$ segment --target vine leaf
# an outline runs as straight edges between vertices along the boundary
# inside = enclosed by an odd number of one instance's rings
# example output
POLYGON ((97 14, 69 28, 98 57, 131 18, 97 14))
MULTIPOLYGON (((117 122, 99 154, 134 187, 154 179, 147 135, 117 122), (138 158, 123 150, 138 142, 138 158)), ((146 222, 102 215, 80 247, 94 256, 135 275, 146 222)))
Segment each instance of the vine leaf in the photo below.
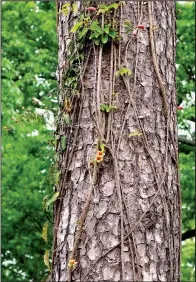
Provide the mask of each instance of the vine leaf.
POLYGON ((116 77, 125 75, 130 76, 132 75, 132 71, 129 69, 125 67, 122 67, 121 69, 116 72, 116 77))
POLYGON ((105 152, 105 145, 102 143, 100 143, 100 148, 103 153, 105 152))
POLYGON ((47 244, 47 238, 48 226, 48 222, 45 222, 43 226, 42 233, 42 237, 47 244))
POLYGON ((130 136, 128 137, 140 136, 143 134, 138 130, 136 130, 134 131, 128 135, 130 136))
POLYGON ((43 202, 43 208, 44 210, 48 210, 49 207, 51 203, 53 203, 58 198, 59 194, 59 192, 54 192, 44 197, 43 202))
POLYGON ((91 30, 94 31, 98 31, 102 32, 102 30, 100 26, 98 21, 96 20, 94 21, 93 21, 90 27, 91 30))
POLYGON ((99 39, 95 39, 94 41, 95 45, 97 45, 98 46, 100 42, 99 39))
POLYGON ((58 14, 62 13, 65 15, 63 16, 68 16, 68 15, 70 11, 70 3, 67 3, 62 6, 62 10, 59 11, 58 14))
POLYGON ((66 146, 67 140, 66 136, 61 136, 61 148, 64 152, 66 150, 66 146))
POLYGON ((107 35, 109 33, 110 29, 110 24, 108 24, 108 25, 104 27, 104 31, 107 35))
POLYGON ((51 271, 49 259, 50 251, 48 250, 46 250, 44 254, 44 263, 48 268, 49 271, 51 271))
POLYGON ((70 32, 74 33, 83 25, 83 21, 79 21, 81 22, 77 22, 72 28, 70 32))
POLYGON ((85 37, 83 36, 87 34, 85 33, 87 33, 89 29, 86 27, 84 27, 80 33, 79 31, 79 36, 78 36, 80 40, 82 37, 85 37))
POLYGON ((133 31, 133 26, 131 21, 127 20, 126 19, 123 25, 123 27, 125 27, 126 34, 127 34, 133 31))
POLYGON ((113 3, 111 4, 110 4, 108 8, 110 9, 114 8, 112 9, 117 9, 118 8, 120 3, 113 3))
POLYGON ((108 113, 113 110, 117 109, 117 107, 113 105, 101 104, 100 105, 100 110, 102 111, 106 111, 108 113))
POLYGON ((78 7, 76 3, 73 3, 72 6, 73 13, 76 14, 78 11, 78 7))
POLYGON ((102 37, 102 42, 103 44, 107 43, 108 39, 108 35, 106 34, 105 33, 102 37))
POLYGON ((59 180, 60 172, 61 171, 56 171, 54 174, 54 181, 55 185, 57 185, 59 180))
POLYGON ((69 114, 64 114, 63 116, 64 120, 67 125, 70 125, 70 118, 69 114))
POLYGON ((116 31, 112 30, 110 30, 109 35, 111 37, 114 39, 116 37, 117 33, 116 31))

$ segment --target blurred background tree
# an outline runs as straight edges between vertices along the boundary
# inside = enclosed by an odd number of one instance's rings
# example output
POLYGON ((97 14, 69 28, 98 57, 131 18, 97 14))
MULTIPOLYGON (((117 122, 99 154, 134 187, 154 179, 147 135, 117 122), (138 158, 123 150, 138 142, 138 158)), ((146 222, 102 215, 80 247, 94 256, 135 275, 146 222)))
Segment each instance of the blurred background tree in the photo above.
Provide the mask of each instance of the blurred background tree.
MULTIPOLYGON (((31 2, 3 2, 2 7, 3 18, 2 23, 2 127, 2 251, 2 281, 12 282, 16 281, 40 281, 48 271, 44 265, 43 255, 46 249, 51 246, 51 233, 48 245, 44 241, 42 237, 42 226, 47 219, 42 207, 43 197, 52 192, 53 186, 49 177, 49 173, 53 160, 54 151, 51 142, 54 126, 52 114, 56 109, 57 97, 55 74, 57 62, 57 43, 55 17, 55 2, 39 3, 31 2)), ((51 220, 53 216, 49 215, 51 220)))
MULTIPOLYGON (((48 272, 43 260, 44 252, 52 246, 52 209, 47 213, 43 211, 42 199, 53 191, 54 181, 54 151, 53 146, 54 118, 57 108, 57 98, 58 94, 55 76, 57 61, 56 10, 54 2, 2 2, 2 125, 2 281, 10 282, 15 281, 40 281, 48 272), (49 236, 47 244, 42 237, 42 229, 45 221, 49 222, 49 236)), ((194 82, 195 78, 194 59, 195 42, 194 15, 195 3, 176 3, 177 29, 177 57, 176 55, 179 136, 180 166, 181 177, 183 229, 182 244, 182 281, 193 281, 195 276, 194 261, 195 248, 194 238, 195 234, 194 205, 194 174, 194 156, 195 132, 193 124, 195 120, 194 111, 195 102, 194 97, 194 82)))
POLYGON ((182 281, 195 281, 195 220, 194 216, 195 212, 195 186, 194 188, 195 180, 195 103, 195 95, 194 91, 195 77, 195 66, 194 62, 195 56, 195 20, 194 22, 195 4, 193 1, 185 4, 180 3, 176 3, 177 31, 177 40, 176 61, 177 75, 176 79, 177 83, 178 115, 179 141, 179 146, 180 168, 180 180, 182 195, 182 256, 181 263, 182 281))

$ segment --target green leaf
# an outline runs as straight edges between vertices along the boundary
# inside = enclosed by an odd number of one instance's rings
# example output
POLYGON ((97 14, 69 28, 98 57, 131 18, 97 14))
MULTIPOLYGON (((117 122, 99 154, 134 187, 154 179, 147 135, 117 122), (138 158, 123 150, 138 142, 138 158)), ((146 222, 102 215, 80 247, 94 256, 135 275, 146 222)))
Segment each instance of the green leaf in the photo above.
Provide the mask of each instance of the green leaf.
POLYGON ((61 149, 64 150, 66 149, 66 144, 67 140, 66 136, 61 136, 61 149))
POLYGON ((96 30, 99 25, 98 21, 93 21, 90 27, 90 28, 92 31, 96 30))
POLYGON ((117 78, 119 76, 128 75, 126 76, 131 76, 132 75, 132 71, 129 69, 125 67, 123 67, 118 71, 116 73, 117 78))
POLYGON ((79 32, 78 36, 80 40, 82 37, 84 37, 84 36, 88 31, 89 29, 86 27, 84 27, 81 32, 79 32))
POLYGON ((99 39, 95 39, 94 41, 95 45, 98 45, 96 46, 100 45, 100 40, 99 39))
POLYGON ((74 33, 83 25, 83 21, 79 21, 81 22, 77 22, 72 28, 70 32, 74 33))
POLYGON ((47 238, 48 226, 48 222, 45 222, 43 226, 42 233, 42 237, 47 244, 47 238))
POLYGON ((107 5, 103 4, 100 4, 99 9, 97 13, 97 15, 101 14, 102 12, 104 14, 105 13, 109 10, 107 5))
POLYGON ((73 3, 72 5, 72 9, 75 15, 78 11, 78 7, 76 3, 73 3))
POLYGON ((120 6, 119 5, 118 3, 112 3, 114 4, 110 4, 108 7, 108 9, 113 9, 111 8, 116 9, 120 6))
POLYGON ((137 130, 133 131, 133 132, 129 134, 129 137, 141 136, 143 134, 138 130, 137 130))
POLYGON ((62 10, 60 10, 58 14, 62 13, 65 15, 63 16, 68 16, 68 15, 70 11, 70 3, 67 3, 62 6, 62 10))
POLYGON ((44 254, 44 262, 47 267, 49 271, 51 271, 49 259, 50 251, 48 250, 46 250, 44 254))
POLYGON ((117 109, 117 107, 112 105, 110 106, 108 105, 106 109, 107 114, 108 113, 113 110, 117 109))
POLYGON ((115 76, 118 77, 120 76, 120 71, 116 71, 116 72, 115 76))
POLYGON ((112 29, 109 33, 109 36, 113 38, 113 39, 117 36, 117 32, 113 30, 112 29))
POLYGON ((106 105, 105 109, 108 114, 110 111, 110 106, 108 105, 106 105))
POLYGON ((133 25, 131 21, 127 20, 123 23, 123 25, 125 28, 126 34, 130 33, 133 29, 133 25))
POLYGON ((69 114, 64 114, 63 116, 64 120, 67 125, 70 125, 70 118, 69 114))
POLYGON ((90 34, 89 39, 91 39, 95 38, 95 33, 91 33, 91 36, 90 34))
POLYGON ((94 31, 95 37, 96 38, 97 38, 104 33, 104 31, 100 29, 101 30, 98 30, 94 31))
POLYGON ((93 21, 90 27, 91 30, 94 31, 98 32, 103 33, 103 32, 100 26, 98 21, 96 20, 97 21, 93 21))
POLYGON ((100 105, 100 110, 102 111, 106 111, 108 113, 113 110, 117 109, 117 107, 113 105, 101 104, 100 105))
POLYGON ((132 25, 131 21, 127 20, 125 20, 125 22, 123 24, 124 27, 131 27, 132 25))
POLYGON ((108 25, 104 27, 104 31, 107 35, 108 34, 110 30, 109 31, 110 25, 108 25))
POLYGON ((108 9, 108 6, 106 4, 102 3, 103 4, 100 4, 99 8, 104 9, 108 9))
POLYGON ((57 185, 59 180, 60 172, 61 171, 55 171, 54 176, 54 181, 55 185, 57 185))
POLYGON ((104 44, 108 42, 108 35, 106 34, 101 37, 103 45, 104 44))
POLYGON ((65 3, 64 5, 63 3, 62 10, 63 10, 70 7, 70 3, 65 3))
POLYGON ((53 203, 58 198, 59 194, 59 192, 54 192, 44 197, 43 202, 43 208, 44 210, 48 210, 49 207, 51 203, 53 203))
POLYGON ((100 148, 103 153, 105 152, 105 145, 102 143, 100 143, 100 148))
POLYGON ((100 104, 100 109, 101 111, 105 111, 106 109, 106 104, 100 104))

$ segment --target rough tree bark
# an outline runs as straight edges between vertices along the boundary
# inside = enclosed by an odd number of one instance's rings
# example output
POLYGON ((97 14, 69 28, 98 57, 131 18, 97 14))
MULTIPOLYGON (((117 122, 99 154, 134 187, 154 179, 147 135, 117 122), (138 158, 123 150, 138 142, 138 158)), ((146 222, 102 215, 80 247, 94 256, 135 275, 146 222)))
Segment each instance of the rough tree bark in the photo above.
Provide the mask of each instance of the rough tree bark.
MULTIPOLYGON (((83 71, 78 78, 80 94, 67 98, 68 89, 64 85, 64 73, 70 68, 69 61, 70 56, 69 45, 72 40, 77 45, 75 35, 70 31, 77 19, 71 12, 67 15, 59 12, 57 27, 59 43, 58 64, 59 96, 59 113, 57 131, 57 149, 59 157, 58 163, 61 175, 57 189, 60 193, 54 208, 54 237, 53 248, 52 281, 111 281, 179 281, 181 227, 180 220, 180 192, 178 176, 176 101, 175 74, 175 1, 130 1, 119 6, 114 16, 118 22, 117 28, 122 40, 111 41, 102 47, 94 45, 91 41, 85 41, 83 71), (105 145, 106 151, 103 162, 93 164, 97 172, 92 193, 89 194, 93 185, 93 170, 89 165, 99 148, 100 141, 105 145), (71 253, 80 227, 80 218, 89 195, 90 205, 79 238, 79 245, 74 254, 71 253), (139 24, 145 26, 127 34, 124 23, 129 18, 134 28, 139 24), (131 70, 133 75, 116 77, 115 74, 122 66, 131 70), (114 105, 118 108, 109 112, 99 111, 102 103, 114 105), (78 263, 71 273, 68 265, 70 258, 78 263), (62 137, 66 135, 66 151, 62 147, 62 137), (166 91, 166 101, 162 98, 166 91), (67 120, 68 116, 71 121, 69 126, 67 120), (158 74, 156 70, 156 61, 158 66, 158 74), (153 51, 153 41, 155 46, 153 51)), ((58 11, 62 10, 63 2, 58 2, 58 11)), ((77 2, 77 6, 82 6, 81 2, 77 2)), ((98 7, 92 3, 90 6, 98 7)))

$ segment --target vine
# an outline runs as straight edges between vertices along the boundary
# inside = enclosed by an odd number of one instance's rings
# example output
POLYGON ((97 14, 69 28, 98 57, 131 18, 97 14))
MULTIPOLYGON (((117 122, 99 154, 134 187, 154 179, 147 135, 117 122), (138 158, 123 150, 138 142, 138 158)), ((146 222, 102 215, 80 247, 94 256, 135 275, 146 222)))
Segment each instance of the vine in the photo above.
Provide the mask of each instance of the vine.
MULTIPOLYGON (((168 110, 166 92, 159 72, 154 49, 151 10, 151 4, 149 1, 150 40, 153 64, 161 90, 166 120, 166 151, 164 167, 164 174, 161 180, 155 169, 154 159, 150 153, 147 138, 142 124, 140 121, 136 104, 134 100, 134 94, 136 86, 136 82, 138 58, 138 44, 137 35, 140 29, 142 32, 145 28, 141 22, 143 18, 143 0, 138 6, 138 23, 134 28, 130 21, 126 21, 122 24, 123 2, 113 3, 109 5, 101 4, 97 7, 89 7, 82 11, 70 31, 71 35, 71 39, 68 46, 70 56, 68 56, 63 77, 62 90, 64 99, 62 106, 61 113, 67 126, 68 144, 65 149, 65 169, 62 174, 61 184, 66 179, 76 142, 83 102, 83 97, 84 89, 83 80, 90 55, 86 58, 86 66, 82 65, 85 60, 84 48, 85 44, 90 44, 90 54, 94 51, 95 63, 95 71, 96 85, 94 85, 94 99, 96 102, 96 108, 95 117, 91 116, 98 134, 98 138, 96 146, 96 155, 90 159, 88 163, 90 178, 90 183, 87 197, 78 220, 77 229, 72 250, 68 260, 68 282, 72 282, 72 273, 77 266, 76 255, 79 245, 82 231, 88 212, 97 178, 97 174, 107 152, 111 155, 113 162, 118 199, 120 211, 121 227, 121 241, 96 260, 85 276, 82 281, 86 279, 97 262, 117 247, 121 245, 121 259, 122 281, 125 281, 124 248, 125 240, 128 239, 130 253, 133 271, 133 280, 137 279, 141 281, 141 274, 138 266, 139 264, 133 235, 132 233, 146 215, 150 208, 161 191, 166 173, 166 168, 168 144, 168 133, 172 131, 168 126, 168 110), (154 177, 157 190, 146 212, 143 213, 137 222, 132 228, 128 217, 128 213, 121 183, 118 166, 118 154, 127 116, 131 106, 139 128, 130 133, 128 137, 141 137, 146 153, 150 158, 150 164, 154 177), (116 146, 112 129, 113 113, 117 108, 113 99, 117 79, 122 80, 127 91, 129 100, 127 106, 123 119, 123 123, 116 146), (104 46, 109 46, 111 51, 110 62, 110 85, 108 101, 105 100, 100 90, 101 84, 102 59, 104 46), (127 54, 130 42, 137 39, 137 52, 135 60, 135 66, 132 91, 130 84, 130 78, 133 74, 128 65, 127 58, 127 54), (124 26, 126 33, 131 35, 126 44, 124 61, 122 64, 121 51, 121 26, 124 26), (78 124, 73 140, 71 154, 69 151, 72 130, 74 126, 74 122, 78 124), (79 117, 75 120, 75 109, 80 104, 79 117), (117 68, 117 58, 116 45, 118 45, 118 71, 117 68), (98 51, 98 65, 96 62, 96 51, 98 51), (135 255, 137 262, 135 262, 134 256, 135 255), (119 27, 116 22, 120 23, 119 27)), ((63 197, 65 194, 65 187, 58 187, 60 203, 56 211, 57 217, 54 238, 54 250, 56 250, 57 231, 59 224, 63 197)), ((63 5, 62 11, 67 17, 71 12, 77 13, 75 6, 68 3, 63 5)))

